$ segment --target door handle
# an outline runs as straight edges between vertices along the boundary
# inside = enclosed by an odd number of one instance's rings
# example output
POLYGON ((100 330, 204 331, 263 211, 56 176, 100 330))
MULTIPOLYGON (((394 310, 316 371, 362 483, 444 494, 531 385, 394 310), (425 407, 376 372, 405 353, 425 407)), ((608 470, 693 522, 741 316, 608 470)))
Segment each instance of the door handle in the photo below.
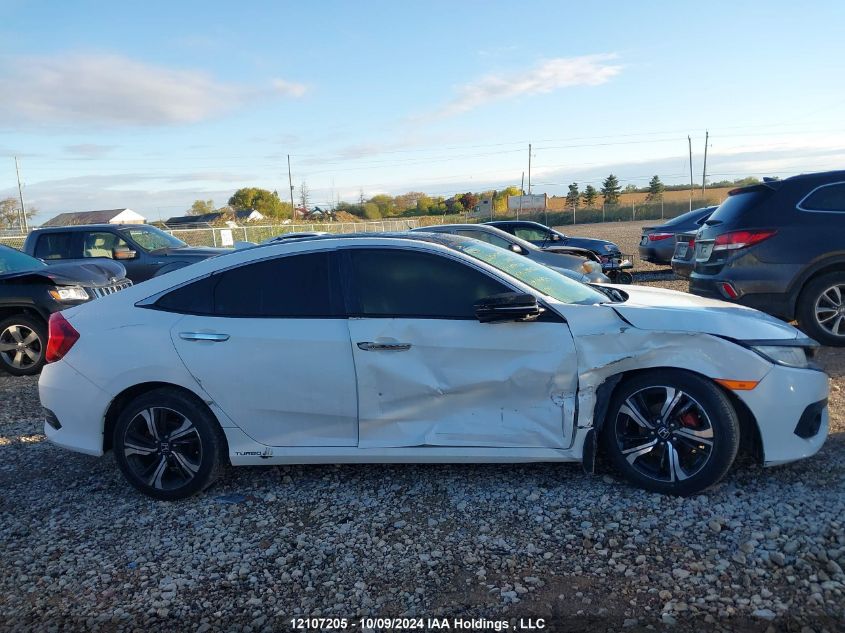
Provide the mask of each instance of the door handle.
POLYGON ((411 344, 398 343, 392 344, 386 343, 364 342, 358 342, 357 344, 358 348, 364 351, 406 351, 411 348, 411 344))
POLYGON ((230 337, 230 335, 221 333, 201 332, 180 332, 180 338, 187 341, 199 341, 222 342, 227 341, 230 337))

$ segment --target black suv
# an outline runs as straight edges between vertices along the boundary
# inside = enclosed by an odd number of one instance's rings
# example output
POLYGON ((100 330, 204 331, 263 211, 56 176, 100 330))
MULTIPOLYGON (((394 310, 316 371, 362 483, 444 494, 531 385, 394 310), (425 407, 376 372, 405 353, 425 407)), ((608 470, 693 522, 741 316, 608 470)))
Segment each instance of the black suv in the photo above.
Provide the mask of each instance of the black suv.
POLYGON ((47 350, 47 335, 49 315, 60 310, 114 293, 133 284, 126 277, 126 270, 119 262, 101 261, 78 264, 63 264, 48 266, 42 261, 9 247, 0 245, 0 367, 13 375, 29 375, 37 373, 44 364, 47 350))
POLYGON ((28 236, 23 247, 25 252, 50 264, 59 261, 88 261, 92 258, 106 258, 118 260, 125 265, 128 278, 137 283, 223 253, 231 252, 231 249, 190 247, 186 243, 155 227, 148 225, 124 225, 98 224, 34 229, 28 236))
POLYGON ((695 262, 688 289, 695 294, 729 301, 756 308, 786 320, 796 319, 804 332, 826 345, 845 346, 845 170, 792 176, 783 180, 768 180, 761 184, 733 190, 697 233, 695 241, 695 262))

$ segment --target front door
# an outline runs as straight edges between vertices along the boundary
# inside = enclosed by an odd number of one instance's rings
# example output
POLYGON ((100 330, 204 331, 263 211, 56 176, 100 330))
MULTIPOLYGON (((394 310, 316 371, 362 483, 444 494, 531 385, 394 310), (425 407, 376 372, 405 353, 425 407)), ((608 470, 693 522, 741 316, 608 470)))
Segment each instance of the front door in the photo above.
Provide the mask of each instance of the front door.
POLYGON ((202 388, 243 431, 260 443, 273 446, 355 446, 357 442, 357 395, 352 354, 333 266, 334 257, 327 251, 274 258, 229 269, 175 291, 160 301, 165 309, 189 312, 172 327, 171 338, 183 362, 202 388))
POLYGON ((444 255, 399 248, 351 249, 350 309, 353 315, 348 322, 358 382, 359 412, 359 448, 430 446, 567 448, 572 438, 577 375, 574 344, 568 326, 561 320, 482 324, 475 319, 473 305, 484 297, 513 290, 486 272, 444 255))

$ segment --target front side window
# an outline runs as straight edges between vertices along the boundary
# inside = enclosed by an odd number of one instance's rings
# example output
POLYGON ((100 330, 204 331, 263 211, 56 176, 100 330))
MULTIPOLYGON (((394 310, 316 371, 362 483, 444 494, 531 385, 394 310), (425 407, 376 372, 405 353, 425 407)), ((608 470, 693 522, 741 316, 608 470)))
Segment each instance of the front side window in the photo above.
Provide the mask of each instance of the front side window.
POLYGON ((403 249, 353 249, 351 253, 354 294, 352 312, 361 316, 382 317, 475 319, 474 305, 480 300, 495 294, 512 291, 508 287, 477 269, 444 256, 403 249))
POLYGON ((805 198, 799 205, 800 209, 811 211, 840 212, 845 212, 845 183, 837 183, 820 187, 805 198))
POLYGON ((113 252, 116 247, 128 247, 126 242, 113 233, 99 231, 101 232, 89 232, 84 234, 83 243, 83 257, 89 258, 98 257, 113 258, 113 252))
POLYGON ((150 226, 134 227, 122 229, 122 233, 128 236, 139 246, 146 251, 153 251, 168 248, 181 248, 187 246, 185 242, 155 227, 150 226))
POLYGON ((75 258, 72 250, 73 234, 69 232, 53 232, 39 235, 35 250, 35 257, 46 260, 59 259, 66 259, 75 258))
POLYGON ((465 229, 463 230, 458 230, 456 234, 464 237, 468 237, 482 241, 491 244, 500 248, 507 248, 511 245, 509 241, 497 235, 478 230, 465 229))
POLYGON ((329 253, 308 253, 255 262, 220 272, 178 288, 165 295, 156 302, 156 308, 174 312, 232 317, 273 318, 327 318, 339 316, 342 312, 340 306, 341 296, 334 286, 329 253))
POLYGON ((549 233, 535 228, 519 228, 515 230, 515 235, 520 238, 529 241, 547 241, 550 237, 549 233))

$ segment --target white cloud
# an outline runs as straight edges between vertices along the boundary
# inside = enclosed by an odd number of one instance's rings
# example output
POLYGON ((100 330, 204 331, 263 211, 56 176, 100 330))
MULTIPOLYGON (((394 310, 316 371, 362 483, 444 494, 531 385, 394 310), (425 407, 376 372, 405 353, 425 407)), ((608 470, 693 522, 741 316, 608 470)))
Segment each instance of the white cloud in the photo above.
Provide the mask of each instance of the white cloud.
POLYGON ((616 54, 599 54, 575 57, 548 59, 525 71, 502 74, 489 74, 460 87, 456 96, 441 108, 433 113, 430 118, 442 118, 464 113, 491 102, 504 100, 526 95, 543 94, 574 86, 593 86, 605 83, 621 71, 623 66, 609 63, 616 58, 616 54))
POLYGON ((302 97, 307 86, 278 79, 265 86, 257 88, 219 81, 203 71, 167 68, 148 64, 113 54, 73 54, 50 57, 1 57, 0 64, 0 120, 5 123, 65 124, 103 126, 138 125, 168 125, 198 122, 218 115, 260 98, 302 97))
POLYGON ((102 158, 118 147, 114 145, 106 145, 91 143, 84 143, 65 146, 65 151, 70 154, 83 158, 93 159, 102 158))

